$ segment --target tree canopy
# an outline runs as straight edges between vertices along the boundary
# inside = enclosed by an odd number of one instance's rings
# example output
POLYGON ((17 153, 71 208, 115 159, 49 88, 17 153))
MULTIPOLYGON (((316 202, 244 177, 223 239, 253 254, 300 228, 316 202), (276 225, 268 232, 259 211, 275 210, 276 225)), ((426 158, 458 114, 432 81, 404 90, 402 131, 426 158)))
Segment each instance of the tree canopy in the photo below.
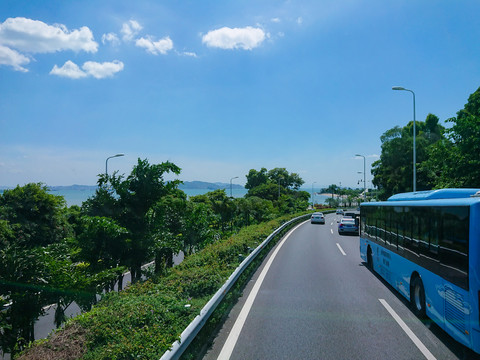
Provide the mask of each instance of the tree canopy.
MULTIPOLYGON (((384 200, 395 193, 413 191, 413 121, 412 121, 402 128, 397 126, 388 130, 381 136, 382 148, 380 159, 372 164, 373 183, 380 190, 379 197, 384 200)), ((430 113, 424 121, 416 121, 416 138, 417 190, 426 190, 432 188, 433 184, 433 179, 430 172, 418 165, 428 160, 428 149, 438 142, 444 139, 444 127, 440 125, 438 117, 430 113)))
POLYGON ((446 120, 453 125, 445 131, 446 137, 428 149, 429 158, 422 167, 423 172, 428 172, 433 181, 433 188, 455 187, 464 188, 480 188, 480 87, 470 96, 463 109, 457 112, 457 116, 446 120))
MULTIPOLYGON (((480 120, 480 87, 470 95, 463 109, 459 110, 456 117, 449 118, 445 122, 452 125, 446 128, 439 124, 439 119, 435 115, 429 114, 424 122, 420 121, 416 125, 417 138, 416 142, 417 190, 425 190, 450 187, 465 188, 480 188, 480 182, 480 120)), ((378 187, 380 199, 385 199, 396 193, 412 191, 413 181, 412 145, 413 129, 413 122, 409 122, 404 128, 395 127, 386 131, 381 137, 382 145, 381 159, 372 164, 373 184, 378 187)))

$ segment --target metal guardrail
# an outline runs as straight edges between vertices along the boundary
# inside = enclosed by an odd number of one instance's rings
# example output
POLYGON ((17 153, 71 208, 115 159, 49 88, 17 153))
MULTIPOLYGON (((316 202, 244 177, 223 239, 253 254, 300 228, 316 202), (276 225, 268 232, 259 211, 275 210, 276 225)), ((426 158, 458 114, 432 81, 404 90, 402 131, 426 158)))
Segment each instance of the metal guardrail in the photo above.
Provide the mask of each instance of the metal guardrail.
POLYGON ((236 282, 240 276, 249 265, 256 257, 276 235, 285 229, 303 219, 309 218, 312 214, 307 214, 295 218, 282 225, 271 234, 249 255, 242 262, 230 276, 224 284, 215 294, 195 318, 182 333, 180 337, 180 341, 176 341, 172 346, 172 348, 164 353, 160 360, 178 360, 199 332, 230 289, 236 282))

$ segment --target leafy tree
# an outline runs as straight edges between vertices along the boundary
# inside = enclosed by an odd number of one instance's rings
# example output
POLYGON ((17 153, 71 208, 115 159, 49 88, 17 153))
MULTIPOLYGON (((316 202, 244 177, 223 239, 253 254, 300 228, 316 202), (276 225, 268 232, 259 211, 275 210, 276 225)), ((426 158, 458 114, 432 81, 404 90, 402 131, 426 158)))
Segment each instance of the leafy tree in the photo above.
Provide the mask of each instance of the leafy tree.
POLYGON ((141 277, 141 266, 153 257, 158 246, 158 242, 152 233, 151 218, 151 209, 162 198, 176 191, 179 181, 164 181, 164 175, 168 173, 180 174, 180 168, 171 162, 166 162, 154 165, 149 164, 147 160, 138 159, 138 163, 134 167, 130 175, 126 179, 123 175, 117 176, 117 172, 110 176, 103 174, 99 175, 98 183, 99 187, 94 197, 85 204, 85 210, 89 216, 110 216, 121 226, 128 230, 130 240, 126 260, 134 282, 141 277))
POLYGON ((39 183, 32 183, 9 190, 5 190, 0 197, 0 220, 8 220, 14 230, 17 244, 30 248, 47 245, 52 243, 59 242, 71 233, 71 229, 68 224, 65 217, 65 201, 63 197, 53 195, 48 193, 46 186, 39 183))
POLYGON ((56 244, 52 244, 44 248, 39 248, 38 253, 41 261, 45 266, 46 271, 44 276, 45 284, 42 290, 46 300, 46 304, 56 304, 55 311, 55 323, 58 328, 66 319, 65 314, 65 310, 72 302, 76 302, 84 311, 90 310, 92 304, 96 303, 96 294, 100 293, 107 288, 113 288, 114 281, 125 271, 125 267, 111 267, 99 270, 99 268, 94 269, 89 263, 75 261, 76 251, 72 251, 72 247, 75 243, 73 241, 56 244))
POLYGON ((247 179, 247 182, 245 186, 246 189, 252 189, 268 182, 269 178, 267 174, 267 168, 263 168, 259 171, 252 169, 250 170, 248 175, 246 175, 247 179))
POLYGON ((457 112, 457 116, 447 120, 452 126, 446 130, 446 140, 444 137, 428 150, 429 159, 422 168, 423 171, 428 171, 430 176, 434 179, 434 186, 437 188, 449 187, 472 188, 480 187, 480 144, 478 140, 480 137, 480 88, 469 96, 468 102, 463 109, 457 112))
POLYGON ((247 176, 247 181, 246 188, 248 188, 247 198, 252 197, 259 198, 271 201, 279 214, 285 214, 307 208, 310 196, 308 192, 297 191, 304 182, 297 173, 290 173, 284 168, 275 168, 268 171, 264 168, 259 171, 252 169, 247 176))
POLYGON ((250 170, 248 175, 246 175, 247 181, 245 188, 249 189, 249 197, 250 196, 256 196, 251 193, 250 190, 254 189, 263 185, 268 184, 272 185, 275 184, 284 189, 289 189, 298 190, 304 182, 297 173, 290 173, 284 168, 275 168, 269 171, 263 167, 259 172, 253 169, 250 170))
POLYGON ((34 340, 34 323, 43 312, 42 308, 45 304, 45 293, 39 290, 46 284, 46 269, 44 264, 42 263, 38 248, 26 248, 14 242, 6 244, 0 248, 0 293, 4 299, 8 299, 10 303, 6 310, 2 311, 2 317, 4 317, 4 324, 1 330, 0 344, 3 351, 14 355, 17 350, 21 350, 30 342, 34 340))
POLYGON ((191 197, 190 200, 195 203, 203 203, 207 205, 212 211, 214 215, 216 220, 212 224, 213 228, 221 230, 223 232, 225 232, 229 226, 231 231, 231 225, 235 211, 235 203, 233 199, 227 196, 225 189, 219 189, 212 191, 205 194, 191 197))
MULTIPOLYGON (((90 216, 83 216, 80 221, 82 228, 82 232, 78 235, 76 243, 80 249, 76 257, 80 260, 88 265, 88 270, 90 274, 95 274, 107 271, 118 272, 118 279, 119 289, 122 290, 123 278, 123 272, 114 269, 128 265, 127 257, 127 253, 130 240, 128 230, 118 225, 115 220, 106 217, 90 216)), ((115 282, 113 278, 107 288, 113 289, 115 282)))
POLYGON ((183 251, 187 256, 201 249, 213 241, 215 233, 210 225, 212 222, 213 214, 206 204, 191 202, 187 202, 184 217, 185 221, 184 221, 182 233, 183 243, 183 251))
POLYGON ((274 217, 278 216, 278 210, 275 209, 272 201, 262 198, 255 196, 250 196, 248 197, 235 199, 236 205, 236 214, 235 218, 238 229, 243 226, 248 226, 252 224, 256 224, 273 219, 274 217))
MULTIPOLYGON (((372 164, 373 184, 379 188, 381 198, 385 199, 396 193, 411 191, 413 190, 413 165, 412 161, 413 157, 413 120, 402 128, 398 126, 386 131, 381 137, 382 145, 382 150, 380 159, 372 164)), ((417 173, 417 190, 425 190, 433 188, 433 179, 430 172, 421 166, 428 158, 428 149, 438 142, 442 140, 444 136, 444 127, 439 124, 439 119, 435 115, 429 114, 425 122, 419 121, 416 124, 416 151, 417 173)))
POLYGON ((184 222, 184 216, 186 208, 186 196, 181 190, 177 190, 177 194, 167 195, 158 200, 151 208, 147 215, 148 219, 148 223, 154 244, 153 251, 155 258, 155 273, 161 273, 165 268, 173 266, 173 255, 179 253, 182 249, 182 233, 184 222))
POLYGON ((268 182, 252 188, 249 190, 246 196, 249 197, 256 197, 272 201, 278 200, 281 195, 286 193, 286 189, 279 184, 276 184, 272 182, 268 182))
POLYGON ((4 302, 10 303, 6 311, 2 313, 3 323, 1 331, 2 335, 0 341, 3 351, 15 353, 17 349, 21 349, 27 344, 34 339, 34 322, 43 312, 42 308, 51 297, 51 274, 43 256, 45 247, 60 243, 72 234, 71 228, 66 220, 64 198, 48 194, 46 186, 31 183, 24 186, 18 186, 14 189, 5 191, 0 197, 0 295, 4 302))

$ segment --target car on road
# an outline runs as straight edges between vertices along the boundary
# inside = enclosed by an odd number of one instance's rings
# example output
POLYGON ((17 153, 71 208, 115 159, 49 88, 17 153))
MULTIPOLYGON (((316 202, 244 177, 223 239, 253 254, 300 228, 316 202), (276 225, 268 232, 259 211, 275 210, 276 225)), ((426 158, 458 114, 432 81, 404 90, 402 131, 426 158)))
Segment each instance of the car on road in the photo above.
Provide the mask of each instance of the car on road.
POLYGON ((359 233, 359 229, 358 224, 355 220, 354 218, 343 217, 340 221, 338 225, 338 233, 341 234, 349 233, 350 234, 357 234, 359 233))
POLYGON ((336 215, 343 215, 344 213, 343 209, 337 209, 336 211, 336 215))
POLYGON ((325 217, 323 213, 321 212, 316 212, 312 214, 311 219, 311 224, 317 223, 324 224, 325 224, 325 217))

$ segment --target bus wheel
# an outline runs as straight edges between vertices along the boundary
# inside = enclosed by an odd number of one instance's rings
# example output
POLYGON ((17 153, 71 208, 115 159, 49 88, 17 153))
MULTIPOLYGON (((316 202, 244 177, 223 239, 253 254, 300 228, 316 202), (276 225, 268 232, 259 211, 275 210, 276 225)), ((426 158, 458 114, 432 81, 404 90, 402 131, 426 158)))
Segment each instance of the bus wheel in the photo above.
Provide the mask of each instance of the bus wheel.
POLYGON ((367 267, 372 271, 374 271, 373 264, 373 260, 372 251, 370 247, 368 247, 367 254, 367 267))
POLYGON ((415 315, 421 318, 426 318, 425 293, 422 281, 417 275, 413 280, 411 284, 411 290, 410 299, 412 308, 415 315))

